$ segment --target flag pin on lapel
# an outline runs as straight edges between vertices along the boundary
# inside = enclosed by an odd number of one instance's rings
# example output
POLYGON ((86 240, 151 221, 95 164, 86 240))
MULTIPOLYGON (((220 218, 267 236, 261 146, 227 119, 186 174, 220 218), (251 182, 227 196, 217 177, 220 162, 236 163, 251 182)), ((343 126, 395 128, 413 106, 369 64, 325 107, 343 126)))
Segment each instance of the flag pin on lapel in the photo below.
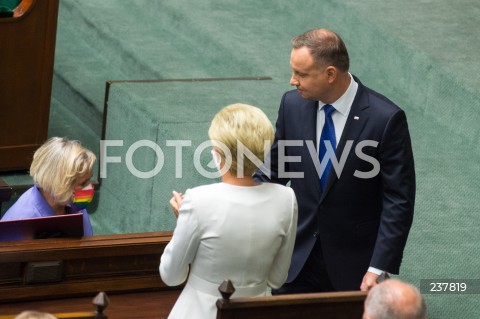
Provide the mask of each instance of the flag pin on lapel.
POLYGON ((359 120, 359 117, 358 116, 354 116, 354 120, 359 120))

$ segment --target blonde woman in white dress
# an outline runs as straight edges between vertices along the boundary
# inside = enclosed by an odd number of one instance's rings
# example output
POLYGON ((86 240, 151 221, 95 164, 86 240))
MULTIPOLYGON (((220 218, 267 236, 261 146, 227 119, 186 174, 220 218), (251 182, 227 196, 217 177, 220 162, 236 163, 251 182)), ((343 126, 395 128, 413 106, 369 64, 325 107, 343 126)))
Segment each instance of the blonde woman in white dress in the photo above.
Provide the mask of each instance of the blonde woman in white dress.
POLYGON ((258 183, 251 177, 258 164, 268 152, 275 133, 271 123, 263 112, 258 108, 243 104, 233 104, 224 108, 217 113, 210 126, 209 135, 213 145, 212 153, 221 173, 222 182, 189 189, 184 195, 176 193, 170 202, 178 218, 172 239, 162 255, 159 269, 162 279, 167 285, 174 286, 179 285, 186 281, 186 285, 169 315, 169 319, 192 318, 216 318, 216 300, 221 297, 217 287, 226 279, 231 279, 236 290, 232 297, 263 296, 267 294, 269 288, 278 288, 286 281, 295 239, 297 220, 297 204, 295 195, 291 188, 271 183, 258 183), (237 157, 237 149, 244 146, 260 160, 252 161, 246 156, 237 157))

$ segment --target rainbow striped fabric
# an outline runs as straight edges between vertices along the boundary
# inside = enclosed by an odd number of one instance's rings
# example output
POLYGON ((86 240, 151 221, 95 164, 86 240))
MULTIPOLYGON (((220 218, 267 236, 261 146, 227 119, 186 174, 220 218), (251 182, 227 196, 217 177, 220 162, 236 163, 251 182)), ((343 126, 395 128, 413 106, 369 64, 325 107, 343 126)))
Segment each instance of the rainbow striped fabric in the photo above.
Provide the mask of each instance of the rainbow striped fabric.
POLYGON ((80 190, 76 190, 74 193, 74 197, 73 204, 79 208, 84 209, 85 209, 88 204, 93 200, 94 194, 94 188, 92 184, 91 183, 88 185, 80 190))

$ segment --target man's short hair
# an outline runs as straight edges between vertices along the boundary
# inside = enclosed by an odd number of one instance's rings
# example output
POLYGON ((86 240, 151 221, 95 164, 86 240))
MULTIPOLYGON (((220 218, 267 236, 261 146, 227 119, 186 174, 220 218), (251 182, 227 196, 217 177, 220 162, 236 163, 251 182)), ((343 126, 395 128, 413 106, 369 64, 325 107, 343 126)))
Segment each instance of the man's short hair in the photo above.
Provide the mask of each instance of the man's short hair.
POLYGON ((291 42, 293 48, 296 49, 303 47, 307 47, 309 50, 318 68, 332 65, 341 71, 348 72, 349 68, 349 55, 345 44, 338 34, 328 29, 313 29, 293 38, 291 42))
POLYGON ((377 285, 370 290, 366 299, 365 304, 364 318, 375 319, 426 319, 426 305, 422 296, 416 287, 398 280, 393 279, 389 279, 377 285))

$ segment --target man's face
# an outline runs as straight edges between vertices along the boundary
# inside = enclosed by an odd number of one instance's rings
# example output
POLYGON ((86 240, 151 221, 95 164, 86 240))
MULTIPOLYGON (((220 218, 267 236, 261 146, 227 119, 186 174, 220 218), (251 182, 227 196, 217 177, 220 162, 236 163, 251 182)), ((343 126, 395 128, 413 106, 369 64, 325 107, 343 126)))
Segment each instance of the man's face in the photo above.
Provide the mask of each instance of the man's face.
POLYGON ((318 68, 314 61, 309 49, 306 47, 302 47, 297 49, 292 49, 290 63, 292 70, 292 76, 290 80, 290 84, 296 87, 303 98, 311 100, 319 100, 324 101, 330 89, 326 70, 327 67, 318 68))

